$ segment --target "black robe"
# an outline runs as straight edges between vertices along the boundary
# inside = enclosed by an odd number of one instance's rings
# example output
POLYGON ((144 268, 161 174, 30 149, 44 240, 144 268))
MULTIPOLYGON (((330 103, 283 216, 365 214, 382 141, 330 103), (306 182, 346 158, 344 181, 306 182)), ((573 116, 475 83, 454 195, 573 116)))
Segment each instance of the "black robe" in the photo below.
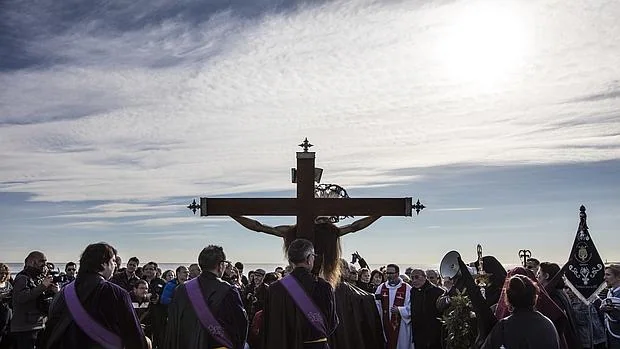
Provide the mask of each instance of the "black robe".
MULTIPOLYGON (((262 332, 264 336, 264 343, 263 348, 276 349, 294 349, 327 348, 327 342, 322 342, 304 345, 305 342, 324 338, 309 322, 293 301, 288 292, 279 281, 270 285, 268 289, 264 307, 264 327, 262 332)), ((291 275, 296 278, 301 286, 314 302, 324 316, 328 337, 333 333, 338 324, 338 318, 336 314, 334 294, 333 288, 326 281, 311 274, 307 269, 297 268, 292 271, 291 275)))
MULTIPOLYGON (((233 349, 243 349, 248 329, 248 319, 237 289, 219 278, 215 274, 205 271, 200 276, 198 280, 202 293, 209 308, 219 323, 225 330, 233 344, 233 349)), ((224 346, 213 339, 204 328, 196 315, 188 296, 184 285, 179 285, 176 290, 173 299, 168 308, 168 319, 163 348, 168 349, 209 349, 224 346)))
POLYGON ((441 340, 442 324, 440 320, 442 315, 437 308, 437 299, 444 294, 444 290, 432 284, 427 279, 420 289, 412 288, 411 293, 411 323, 414 343, 416 349, 441 349, 441 340))
MULTIPOLYGON (((75 282, 76 292, 81 304, 87 312, 97 323, 116 334, 121 338, 124 348, 131 349, 142 349, 147 348, 144 334, 133 308, 128 292, 122 288, 110 282, 102 282, 102 278, 99 274, 80 273, 75 282), (88 296, 84 299, 86 292, 88 296)), ((57 294, 52 303, 48 320, 46 324, 43 341, 47 342, 55 331, 62 331, 62 335, 53 343, 47 343, 49 349, 80 349, 101 348, 98 344, 94 341, 73 321, 66 304, 63 292, 57 294), (63 330, 60 325, 65 322, 65 318, 72 319, 63 330)))
POLYGON ((358 287, 346 282, 341 282, 336 289, 335 294, 336 306, 336 310, 339 320, 339 324, 336 330, 329 339, 330 349, 380 349, 385 347, 381 318, 376 306, 375 295, 367 292, 358 287))

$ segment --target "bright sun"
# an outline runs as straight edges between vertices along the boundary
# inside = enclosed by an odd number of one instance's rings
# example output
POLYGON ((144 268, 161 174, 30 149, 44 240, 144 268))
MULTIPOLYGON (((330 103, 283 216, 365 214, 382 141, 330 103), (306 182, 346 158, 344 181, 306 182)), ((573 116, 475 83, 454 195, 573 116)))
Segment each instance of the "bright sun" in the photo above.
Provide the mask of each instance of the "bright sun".
POLYGON ((515 3, 506 1, 477 1, 467 3, 465 8, 460 11, 455 11, 448 20, 448 25, 438 41, 438 54, 442 72, 449 80, 460 83, 467 82, 473 82, 483 85, 492 85, 513 72, 523 60, 528 43, 526 22, 520 9, 515 3))

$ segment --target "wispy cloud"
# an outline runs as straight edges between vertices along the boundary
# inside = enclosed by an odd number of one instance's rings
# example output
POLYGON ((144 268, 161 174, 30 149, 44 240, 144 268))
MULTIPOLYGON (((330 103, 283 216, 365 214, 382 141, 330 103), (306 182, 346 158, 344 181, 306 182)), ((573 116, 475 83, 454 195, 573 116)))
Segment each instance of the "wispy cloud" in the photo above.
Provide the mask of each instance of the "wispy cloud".
MULTIPOLYGON (((83 207, 58 210, 51 208, 42 214, 79 228, 112 225, 166 230, 192 221, 180 213, 193 197, 250 193, 294 193, 289 171, 295 164, 296 145, 306 136, 316 145, 317 165, 325 169, 324 180, 355 191, 373 188, 378 195, 430 180, 428 171, 421 174, 406 169, 447 169, 453 166, 512 168, 526 164, 547 165, 598 163, 620 159, 620 100, 617 86, 620 27, 615 14, 620 13, 619 1, 557 3, 549 0, 538 4, 509 0, 498 4, 488 0, 435 2, 356 0, 314 1, 138 1, 69 3, 46 0, 2 3, 0 17, 0 87, 0 115, 0 193, 29 193, 28 203, 80 203, 83 207)), ((443 203, 435 208, 436 212, 489 210, 488 202, 443 203)), ((198 220, 207 225, 220 221, 198 220)))

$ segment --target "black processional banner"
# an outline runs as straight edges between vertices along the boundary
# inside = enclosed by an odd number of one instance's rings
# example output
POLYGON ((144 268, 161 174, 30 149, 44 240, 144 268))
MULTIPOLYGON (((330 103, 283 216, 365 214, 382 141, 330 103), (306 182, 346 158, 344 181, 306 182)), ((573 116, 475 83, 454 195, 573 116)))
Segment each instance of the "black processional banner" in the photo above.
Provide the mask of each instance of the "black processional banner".
POLYGON ((589 232, 586 220, 587 216, 585 206, 580 206, 580 222, 573 245, 571 250, 567 269, 565 274, 565 278, 567 284, 580 300, 588 304, 595 300, 604 286, 604 264, 594 244, 589 232))

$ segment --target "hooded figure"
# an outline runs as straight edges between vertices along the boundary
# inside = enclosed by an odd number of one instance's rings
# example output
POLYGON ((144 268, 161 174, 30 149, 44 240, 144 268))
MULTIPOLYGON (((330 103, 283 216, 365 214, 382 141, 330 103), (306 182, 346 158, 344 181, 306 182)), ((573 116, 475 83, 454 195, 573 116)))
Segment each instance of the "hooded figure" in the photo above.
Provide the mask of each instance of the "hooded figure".
MULTIPOLYGON (((506 278, 507 272, 500 262, 493 256, 482 256, 483 269, 488 276, 489 282, 484 288, 485 290, 485 296, 486 302, 489 307, 492 307, 498 303, 506 278)), ((476 260, 475 267, 478 268, 479 264, 476 260)))

